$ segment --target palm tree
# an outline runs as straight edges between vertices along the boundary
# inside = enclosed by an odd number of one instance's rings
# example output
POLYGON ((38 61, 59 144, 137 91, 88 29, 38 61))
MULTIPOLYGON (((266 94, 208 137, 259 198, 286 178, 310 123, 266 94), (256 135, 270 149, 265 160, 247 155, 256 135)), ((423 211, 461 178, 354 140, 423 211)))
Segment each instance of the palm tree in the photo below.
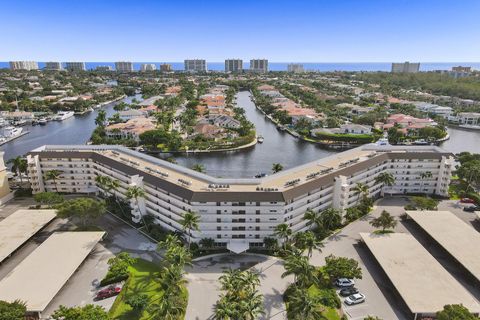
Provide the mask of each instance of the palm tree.
POLYGON ((196 164, 192 166, 192 170, 202 173, 206 172, 205 171, 205 167, 201 164, 196 164))
POLYGON ((309 294, 307 290, 296 289, 291 295, 289 301, 288 307, 290 312, 294 315, 294 319, 301 319, 305 320, 316 319, 322 319, 324 318, 322 314, 323 309, 318 298, 313 296, 309 294))
POLYGON ((126 196, 128 200, 134 199, 135 201, 136 207, 137 207, 140 214, 141 219, 147 231, 148 231, 148 227, 144 218, 144 216, 142 212, 140 212, 139 205, 139 198, 144 198, 146 197, 146 193, 144 189, 138 186, 131 186, 127 188, 126 196))
POLYGON ((102 189, 102 191, 104 191, 107 196, 110 194, 111 186, 110 188, 111 179, 110 177, 102 175, 98 175, 95 179, 95 181, 100 189, 102 189))
POLYGON ((307 224, 308 225, 310 226, 310 229, 314 229, 313 228, 316 224, 317 226, 321 225, 321 221, 320 216, 318 212, 314 212, 312 209, 308 209, 304 214, 304 215, 303 219, 308 221, 307 224))
POLYGON ((285 259, 284 267, 285 271, 281 276, 283 278, 293 274, 295 284, 302 288, 306 288, 314 282, 316 278, 316 269, 314 265, 310 265, 308 257, 304 256, 288 255, 285 259))
POLYGON ((211 238, 202 238, 199 243, 201 247, 205 249, 209 249, 213 248, 215 244, 215 240, 211 238))
POLYGON ((252 290, 246 293, 245 299, 240 300, 239 306, 241 311, 240 314, 241 319, 249 320, 253 320, 257 319, 260 314, 264 314, 263 295, 259 293, 255 290, 252 290))
POLYGON ((105 125, 106 119, 106 111, 104 110, 99 110, 98 114, 95 120, 95 125, 103 127, 105 125))
POLYGON ((433 177, 432 172, 428 171, 424 172, 423 171, 420 175, 421 181, 422 179, 421 183, 421 187, 420 192, 423 192, 424 181, 425 179, 429 179, 433 177))
POLYGON ((188 234, 188 247, 190 250, 191 242, 191 232, 194 230, 199 230, 199 226, 200 216, 193 212, 185 212, 180 222, 184 231, 188 234))
POLYGON ((283 223, 278 225, 277 225, 274 230, 274 234, 278 237, 282 239, 283 239, 283 243, 284 249, 285 249, 290 237, 291 236, 293 232, 291 228, 285 223, 283 223))
POLYGON ((308 257, 310 258, 313 254, 313 250, 319 250, 321 253, 321 247, 323 247, 323 246, 322 242, 318 240, 314 233, 310 231, 308 231, 303 233, 303 236, 301 240, 304 248, 306 248, 308 253, 308 257))
POLYGON ((283 170, 283 166, 279 163, 273 163, 272 168, 272 172, 275 173, 276 173, 283 170))
POLYGON ((384 186, 393 186, 395 182, 395 178, 394 177, 391 173, 387 172, 381 172, 375 179, 375 183, 380 184, 382 184, 381 195, 383 198, 384 194, 384 186))
POLYGON ((354 191, 355 195, 362 195, 363 199, 364 198, 368 197, 369 189, 369 187, 365 184, 361 183, 357 183, 355 187, 352 188, 352 191, 354 191))
POLYGON ((230 320, 235 319, 236 309, 234 304, 225 297, 220 298, 215 305, 214 310, 214 319, 217 320, 230 320))
POLYGON ((152 304, 148 309, 149 313, 154 315, 153 320, 178 320, 180 316, 184 310, 184 304, 181 299, 180 295, 165 295, 160 298, 156 304, 152 304))
POLYGON ((63 172, 59 170, 54 169, 46 172, 45 176, 45 180, 52 180, 54 184, 56 192, 58 192, 57 181, 57 180, 59 177, 63 172))
POLYGON ((328 208, 323 211, 320 214, 319 221, 320 219, 320 225, 324 227, 325 229, 330 230, 334 230, 340 226, 342 221, 342 219, 341 215, 339 211, 333 208, 328 208))
POLYGON ((12 164, 12 166, 11 170, 16 173, 16 175, 20 177, 20 183, 23 184, 23 182, 22 173, 26 173, 28 167, 27 160, 21 157, 22 156, 18 156, 9 160, 8 159, 7 164, 12 164))
POLYGON ((120 183, 119 180, 113 179, 111 179, 109 183, 109 186, 115 199, 117 199, 117 197, 116 193, 120 187, 120 183))

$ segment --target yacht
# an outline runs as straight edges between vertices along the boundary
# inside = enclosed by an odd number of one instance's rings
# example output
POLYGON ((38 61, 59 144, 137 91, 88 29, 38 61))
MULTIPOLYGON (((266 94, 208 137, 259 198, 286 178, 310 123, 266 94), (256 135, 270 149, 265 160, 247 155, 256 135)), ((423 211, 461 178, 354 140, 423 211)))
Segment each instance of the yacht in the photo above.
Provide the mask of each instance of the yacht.
POLYGON ((38 124, 41 125, 46 125, 47 123, 47 119, 45 118, 41 118, 38 120, 38 124))
POLYGON ((56 115, 55 115, 53 119, 57 121, 62 121, 74 116, 74 112, 72 111, 58 111, 56 115))
POLYGON ((23 128, 20 128, 12 126, 8 126, 3 129, 3 137, 7 139, 16 137, 22 134, 23 128))

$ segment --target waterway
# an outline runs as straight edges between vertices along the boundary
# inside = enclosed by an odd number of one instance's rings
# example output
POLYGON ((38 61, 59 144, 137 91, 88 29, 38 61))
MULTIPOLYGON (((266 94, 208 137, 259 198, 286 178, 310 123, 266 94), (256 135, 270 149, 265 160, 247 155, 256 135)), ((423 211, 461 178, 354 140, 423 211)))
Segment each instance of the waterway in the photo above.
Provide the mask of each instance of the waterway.
MULTIPOLYGON (((264 136, 265 140, 263 144, 258 144, 251 148, 237 151, 217 153, 181 154, 174 155, 179 164, 190 168, 195 164, 201 164, 205 167, 208 174, 219 177, 251 177, 259 173, 271 174, 272 163, 281 163, 285 168, 289 168, 325 157, 336 152, 325 150, 314 144, 301 141, 282 131, 278 131, 275 125, 256 109, 254 104, 250 99, 249 92, 240 92, 237 96, 237 104, 245 109, 247 118, 254 123, 258 134, 264 136)), ((95 126, 94 121, 99 110, 80 116, 76 116, 61 122, 53 121, 44 126, 25 126, 24 129, 31 132, 0 147, 5 152, 4 159, 8 160, 19 155, 23 155, 35 148, 47 144, 84 144, 88 141, 95 126)), ((443 143, 442 147, 448 151, 455 153, 466 151, 480 153, 480 131, 470 131, 459 129, 449 128, 450 140, 443 143)), ((103 107, 109 117, 114 113, 113 106, 117 103, 113 103, 103 107)), ((129 102, 134 98, 140 100, 139 96, 125 98, 125 102, 129 102)), ((169 155, 161 155, 165 158, 169 155)))

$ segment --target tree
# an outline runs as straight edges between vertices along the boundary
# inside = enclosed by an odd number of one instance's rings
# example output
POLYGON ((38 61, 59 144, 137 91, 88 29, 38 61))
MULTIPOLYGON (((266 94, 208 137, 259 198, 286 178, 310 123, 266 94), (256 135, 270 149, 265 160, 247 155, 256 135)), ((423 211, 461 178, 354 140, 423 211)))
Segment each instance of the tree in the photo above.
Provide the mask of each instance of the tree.
POLYGON ((104 110, 99 110, 99 111, 95 120, 95 124, 100 127, 104 127, 106 122, 106 111, 104 110))
POLYGON ((316 279, 315 272, 316 274, 316 268, 312 265, 310 265, 308 257, 301 255, 288 255, 285 259, 284 267, 286 271, 282 274, 282 278, 286 277, 290 275, 294 275, 294 281, 297 286, 305 289, 309 287, 316 279))
POLYGON ((358 265, 358 261, 350 258, 342 257, 338 257, 330 255, 325 258, 326 264, 324 268, 325 271, 329 276, 332 281, 338 278, 347 278, 352 279, 356 278, 361 279, 362 277, 362 270, 358 265))
POLYGON ((382 319, 376 316, 370 316, 370 315, 366 317, 362 320, 382 320, 382 319))
POLYGON ((384 194, 384 187, 387 186, 393 186, 395 182, 395 178, 394 177, 391 173, 387 172, 382 172, 375 178, 375 182, 378 184, 382 184, 381 195, 383 198, 384 194))
POLYGON ((320 215, 318 212, 314 212, 312 209, 308 209, 304 214, 304 215, 303 219, 307 221, 307 225, 309 225, 311 230, 316 224, 317 226, 322 225, 322 221, 321 220, 320 215))
POLYGON ((473 187, 478 187, 480 184, 480 158, 479 160, 480 155, 476 154, 471 155, 463 154, 459 159, 461 164, 457 170, 457 174, 461 179, 467 183, 467 189, 473 189, 473 187))
POLYGON ((132 309, 138 312, 142 310, 147 306, 149 302, 149 298, 148 295, 144 294, 133 294, 129 296, 128 296, 125 303, 132 307, 132 309))
POLYGON ((141 219, 147 231, 148 231, 148 226, 146 222, 143 214, 140 210, 139 205, 139 198, 144 198, 146 197, 146 193, 144 189, 138 186, 131 186, 127 188, 127 190, 126 195, 127 199, 131 200, 133 199, 135 200, 135 204, 138 209, 141 219))
POLYGON ((113 278, 128 277, 128 267, 136 263, 137 259, 133 258, 128 252, 122 252, 114 257, 110 258, 107 262, 109 266, 107 277, 109 278, 113 278))
POLYGON ((100 189, 106 193, 107 195, 109 194, 111 189, 110 184, 111 180, 112 180, 109 176, 99 175, 97 177, 96 175, 95 181, 100 189))
POLYGON ((79 219, 83 227, 87 226, 89 222, 103 215, 106 211, 105 203, 91 198, 75 198, 62 203, 58 208, 57 212, 57 216, 61 218, 65 218, 72 217, 79 219))
POLYGON ((192 170, 202 173, 206 172, 205 171, 205 169, 204 165, 200 164, 196 164, 192 166, 192 170))
POLYGON ((300 232, 296 234, 296 241, 295 245, 299 248, 303 250, 307 250, 307 254, 309 258, 313 255, 313 250, 317 250, 321 251, 320 247, 323 247, 322 243, 317 238, 313 232, 311 231, 307 231, 305 232, 300 232))
POLYGON ((20 182, 23 186, 23 182, 22 173, 26 173, 27 171, 28 166, 27 161, 26 159, 20 156, 8 160, 6 164, 12 164, 12 166, 11 170, 20 178, 20 182))
POLYGON ((272 172, 275 173, 276 173, 283 170, 283 166, 279 163, 273 163, 272 168, 272 172))
POLYGON ((327 208, 320 213, 319 217, 319 221, 322 227, 323 226, 325 229, 330 230, 334 230, 340 227, 341 225, 342 219, 341 215, 339 211, 333 208, 327 208))
POLYGON ((368 196, 369 191, 369 187, 365 184, 361 183, 357 183, 351 190, 356 194, 354 195, 359 195, 363 197, 361 198, 367 198, 368 196))
POLYGON ((42 192, 34 195, 34 199, 35 201, 41 203, 42 205, 46 205, 51 208, 54 204, 58 204, 63 202, 64 200, 63 196, 57 193, 53 192, 42 192))
POLYGON ((161 299, 157 299, 157 303, 153 304, 148 307, 149 313, 155 315, 154 319, 171 320, 178 320, 180 316, 185 310, 185 304, 181 297, 177 295, 164 295, 161 299))
POLYGON ((423 192, 424 181, 425 179, 429 179, 433 177, 432 172, 428 171, 427 171, 420 173, 421 185, 420 192, 423 192))
POLYGON ((383 210, 379 217, 376 218, 370 221, 370 223, 373 227, 378 228, 382 228, 382 232, 385 232, 386 229, 394 229, 397 223, 396 219, 388 212, 385 210, 383 210))
POLYGON ((200 216, 192 212, 185 212, 182 219, 180 221, 181 226, 182 224, 182 229, 187 233, 188 237, 188 247, 190 250, 191 242, 191 238, 192 234, 191 234, 193 230, 199 230, 199 226, 200 216))
POLYGON ((436 317, 439 320, 478 320, 478 317, 477 317, 470 312, 467 308, 460 304, 455 304, 451 305, 445 305, 442 311, 437 312, 436 317))
POLYGON ((209 249, 213 248, 215 244, 215 240, 212 238, 202 238, 199 242, 200 246, 204 249, 209 249))
POLYGON ((56 192, 58 192, 57 181, 57 180, 63 172, 59 170, 53 169, 55 170, 50 170, 46 172, 45 176, 45 180, 50 181, 48 180, 52 180, 54 184, 56 192))
POLYGON ((404 136, 398 129, 398 127, 395 127, 395 126, 387 130, 388 138, 389 142, 393 144, 397 144, 404 136))
POLYGON ((277 239, 272 237, 265 237, 263 241, 266 249, 273 250, 277 249, 278 243, 277 239))
POLYGON ((288 314, 291 315, 293 320, 311 320, 322 319, 324 318, 322 314, 323 308, 320 303, 320 298, 310 295, 307 290, 301 289, 295 289, 291 294, 289 298, 288 305, 288 314))
POLYGON ((108 320, 108 315, 106 311, 105 311, 103 307, 96 305, 88 304, 82 307, 73 307, 69 308, 62 305, 51 315, 51 319, 56 320, 108 320))
POLYGON ((415 207, 421 210, 437 210, 438 205, 439 201, 435 199, 427 197, 415 196, 410 198, 414 203, 415 207))
POLYGON ((23 320, 25 319, 26 309, 26 304, 20 300, 16 300, 10 303, 5 301, 0 300, 0 320, 23 320))
POLYGON ((285 249, 290 237, 291 236, 293 232, 291 228, 285 223, 284 223, 277 225, 274 230, 274 234, 279 238, 283 239, 283 243, 284 249, 285 249))

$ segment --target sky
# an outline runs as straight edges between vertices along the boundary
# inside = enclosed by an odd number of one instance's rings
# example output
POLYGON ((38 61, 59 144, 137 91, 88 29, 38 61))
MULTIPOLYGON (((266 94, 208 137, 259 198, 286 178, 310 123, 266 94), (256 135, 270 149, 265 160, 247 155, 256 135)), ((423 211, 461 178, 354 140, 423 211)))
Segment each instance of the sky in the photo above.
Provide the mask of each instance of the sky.
POLYGON ((266 58, 273 62, 379 62, 402 61, 440 62, 480 62, 480 0, 238 0, 197 0, 193 1, 181 0, 166 1, 162 0, 61 0, 28 1, 18 0, 0 0, 0 61, 19 60, 54 61, 132 61, 141 62, 182 61, 188 58, 201 58, 211 62, 219 62, 227 58, 266 58))

